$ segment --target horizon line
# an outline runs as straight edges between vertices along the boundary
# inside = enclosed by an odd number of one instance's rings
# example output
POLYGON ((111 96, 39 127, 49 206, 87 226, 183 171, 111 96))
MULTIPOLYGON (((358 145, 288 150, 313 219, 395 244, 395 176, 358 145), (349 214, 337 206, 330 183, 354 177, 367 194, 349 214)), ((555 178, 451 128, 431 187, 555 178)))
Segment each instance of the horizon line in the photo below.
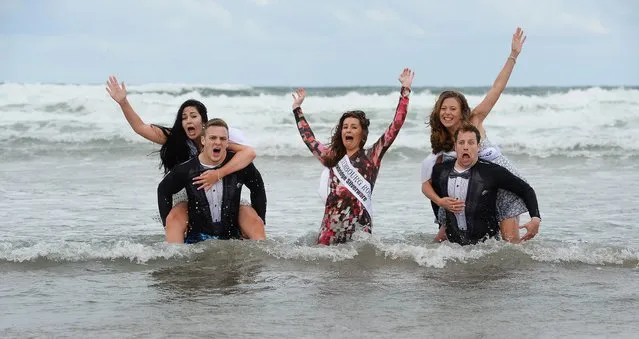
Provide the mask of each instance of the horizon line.
MULTIPOLYGON (((378 84, 374 85, 333 85, 329 84, 325 85, 284 85, 280 84, 270 85, 258 85, 231 83, 208 83, 166 82, 129 83, 125 82, 126 86, 161 85, 201 86, 230 86, 257 88, 331 88, 339 89, 340 88, 380 88, 378 87, 392 88, 399 87, 399 85, 378 84)), ((534 85, 510 85, 506 86, 506 90, 510 88, 592 88, 596 87, 615 88, 625 87, 634 88, 639 88, 639 84, 584 84, 562 85, 542 85, 536 84, 534 85)), ((0 85, 72 85, 101 86, 106 84, 104 83, 61 82, 28 82, 6 81, 0 81, 0 85)), ((491 88, 492 84, 488 85, 426 85, 412 86, 412 88, 491 88)))

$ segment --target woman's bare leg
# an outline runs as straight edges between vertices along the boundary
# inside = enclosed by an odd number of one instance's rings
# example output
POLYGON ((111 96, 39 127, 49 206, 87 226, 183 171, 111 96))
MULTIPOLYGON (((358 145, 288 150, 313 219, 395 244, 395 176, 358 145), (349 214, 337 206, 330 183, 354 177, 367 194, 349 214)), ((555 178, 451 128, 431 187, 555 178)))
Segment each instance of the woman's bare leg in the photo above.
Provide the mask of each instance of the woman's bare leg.
POLYGON ((172 208, 167 217, 165 229, 166 239, 167 243, 184 243, 184 239, 188 224, 188 206, 186 202, 182 202, 177 204, 172 208))
POLYGON ((241 205, 239 210, 239 214, 238 218, 239 224, 243 237, 248 239, 255 240, 266 240, 265 231, 265 227, 264 223, 255 210, 250 206, 245 205, 241 205))
POLYGON ((508 242, 516 244, 520 243, 519 228, 519 223, 517 217, 507 219, 500 221, 500 231, 503 239, 508 242))

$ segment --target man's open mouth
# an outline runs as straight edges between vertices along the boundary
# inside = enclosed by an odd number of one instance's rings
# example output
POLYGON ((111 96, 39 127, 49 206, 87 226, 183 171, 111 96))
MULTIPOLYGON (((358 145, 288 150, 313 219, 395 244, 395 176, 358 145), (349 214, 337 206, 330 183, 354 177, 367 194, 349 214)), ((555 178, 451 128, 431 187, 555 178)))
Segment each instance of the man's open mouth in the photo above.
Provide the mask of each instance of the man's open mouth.
POLYGON ((219 155, 221 151, 221 148, 213 148, 212 151, 213 155, 219 155))

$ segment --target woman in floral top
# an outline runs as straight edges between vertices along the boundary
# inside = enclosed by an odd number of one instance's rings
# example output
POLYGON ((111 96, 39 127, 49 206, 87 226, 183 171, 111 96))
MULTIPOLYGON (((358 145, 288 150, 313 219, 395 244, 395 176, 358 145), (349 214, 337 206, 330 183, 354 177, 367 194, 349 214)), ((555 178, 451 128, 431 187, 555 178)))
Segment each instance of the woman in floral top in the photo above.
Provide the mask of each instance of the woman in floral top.
POLYGON ((324 145, 317 141, 300 107, 305 97, 305 89, 298 89, 293 95, 293 111, 299 132, 305 144, 322 164, 330 169, 328 177, 328 194, 326 198, 325 211, 318 239, 319 244, 329 245, 349 241, 356 230, 372 233, 371 195, 379 170, 382 158, 397 136, 405 120, 407 113, 408 98, 414 75, 410 69, 404 69, 399 78, 402 87, 401 94, 394 118, 389 127, 370 148, 364 149, 368 134, 369 121, 363 111, 349 111, 343 114, 338 123, 329 145, 324 145))

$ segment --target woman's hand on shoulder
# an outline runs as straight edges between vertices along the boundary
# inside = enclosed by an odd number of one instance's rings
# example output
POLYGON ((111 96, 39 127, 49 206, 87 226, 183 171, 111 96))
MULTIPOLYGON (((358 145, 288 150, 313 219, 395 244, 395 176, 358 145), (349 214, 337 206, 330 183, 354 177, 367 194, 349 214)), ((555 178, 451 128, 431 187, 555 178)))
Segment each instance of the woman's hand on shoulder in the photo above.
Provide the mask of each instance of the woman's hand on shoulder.
POLYGON ((208 170, 204 172, 198 176, 193 179, 193 185, 200 185, 197 190, 203 190, 208 191, 214 184, 221 180, 220 173, 219 169, 215 170, 208 170))

